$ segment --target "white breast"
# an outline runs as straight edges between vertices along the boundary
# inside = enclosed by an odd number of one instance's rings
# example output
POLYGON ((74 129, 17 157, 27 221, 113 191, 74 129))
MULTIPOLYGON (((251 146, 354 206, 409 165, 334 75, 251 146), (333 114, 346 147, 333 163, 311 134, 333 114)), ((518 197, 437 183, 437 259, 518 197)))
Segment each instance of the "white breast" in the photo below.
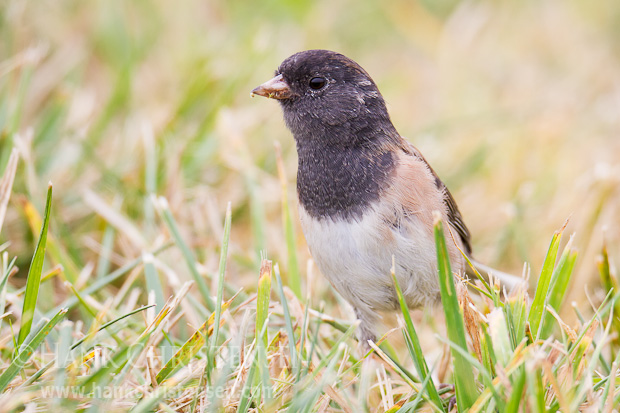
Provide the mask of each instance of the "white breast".
POLYGON ((333 219, 328 218, 318 219, 312 217, 300 206, 300 217, 303 230, 311 253, 320 270, 340 294, 356 308, 372 308, 379 311, 394 310, 398 308, 398 303, 391 278, 392 255, 395 257, 397 278, 410 307, 415 307, 435 302, 439 296, 439 287, 437 278, 435 245, 431 233, 425 229, 415 216, 398 216, 396 222, 407 221, 396 226, 386 220, 377 205, 358 220, 333 219))

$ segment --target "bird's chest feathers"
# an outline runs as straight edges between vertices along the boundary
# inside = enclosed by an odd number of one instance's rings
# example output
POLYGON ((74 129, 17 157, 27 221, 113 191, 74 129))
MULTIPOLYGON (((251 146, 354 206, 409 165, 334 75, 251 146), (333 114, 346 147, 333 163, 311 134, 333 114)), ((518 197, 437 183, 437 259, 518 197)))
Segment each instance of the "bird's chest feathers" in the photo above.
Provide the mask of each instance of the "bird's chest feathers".
POLYGON ((370 204, 378 199, 384 188, 388 186, 388 182, 395 168, 394 154, 388 151, 384 152, 370 151, 363 148, 331 148, 298 148, 299 158, 299 166, 297 180, 297 187, 300 203, 308 213, 315 218, 338 217, 360 217, 370 204))
POLYGON ((432 301, 438 296, 438 286, 435 275, 435 255, 431 237, 421 222, 415 217, 409 217, 407 225, 398 226, 398 220, 391 222, 387 219, 390 213, 382 210, 381 203, 374 203, 364 214, 355 219, 338 218, 334 219, 329 218, 323 219, 313 217, 300 204, 300 218, 305 237, 311 253, 320 270, 343 296, 356 307, 365 305, 380 310, 392 310, 398 307, 390 274, 393 256, 396 263, 396 275, 409 303, 413 307, 432 301))

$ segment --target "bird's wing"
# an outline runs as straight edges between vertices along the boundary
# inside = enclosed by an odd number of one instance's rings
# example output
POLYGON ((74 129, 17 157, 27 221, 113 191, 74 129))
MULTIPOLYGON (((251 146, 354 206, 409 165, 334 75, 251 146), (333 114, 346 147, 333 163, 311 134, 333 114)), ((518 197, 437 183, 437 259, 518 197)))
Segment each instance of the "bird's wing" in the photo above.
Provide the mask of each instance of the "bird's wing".
MULTIPOLYGON (((520 288, 527 289, 527 281, 522 278, 496 270, 477 261, 472 257, 471 238, 470 233, 464 222, 457 205, 454 199, 448 189, 422 155, 414 146, 405 141, 402 149, 407 155, 415 157, 424 163, 428 168, 435 180, 435 185, 443 192, 443 201, 447 208, 447 217, 450 227, 454 229, 462 242, 463 249, 469 258, 470 262, 481 275, 488 281, 491 273, 504 286, 510 291, 520 288)), ((472 268, 467 266, 467 273, 470 277, 475 278, 475 274, 472 268)))
POLYGON ((450 227, 454 229, 462 242, 465 253, 470 257, 472 253, 471 240, 471 236, 454 199, 447 187, 441 180, 433 169, 420 152, 414 146, 403 140, 404 143, 401 149, 406 153, 419 159, 426 165, 432 174, 435 180, 435 184, 443 193, 443 200, 448 212, 447 214, 450 227))

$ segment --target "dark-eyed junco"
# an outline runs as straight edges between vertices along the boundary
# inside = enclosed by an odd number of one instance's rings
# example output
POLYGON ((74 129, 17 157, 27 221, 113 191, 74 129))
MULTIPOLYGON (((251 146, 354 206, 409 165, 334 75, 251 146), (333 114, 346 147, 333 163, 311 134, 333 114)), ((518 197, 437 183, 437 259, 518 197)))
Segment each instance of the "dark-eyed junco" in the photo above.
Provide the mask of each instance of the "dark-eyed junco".
MULTIPOLYGON (((319 268, 337 290, 353 307, 360 322, 358 336, 362 345, 375 338, 375 325, 380 317, 378 312, 397 310, 399 306, 391 278, 392 256, 395 260, 395 273, 409 306, 413 308, 434 304, 440 299, 433 228, 433 213, 437 210, 455 237, 446 237, 453 271, 464 273, 465 261, 457 246, 471 257, 470 235, 452 195, 418 150, 400 136, 390 120, 383 97, 367 72, 354 61, 341 54, 325 50, 308 50, 293 55, 283 61, 272 79, 254 89, 251 94, 277 99, 282 107, 286 124, 294 135, 299 159, 297 187, 302 228, 311 253, 319 268)), ((520 280, 515 278, 505 280, 509 287, 520 280)))

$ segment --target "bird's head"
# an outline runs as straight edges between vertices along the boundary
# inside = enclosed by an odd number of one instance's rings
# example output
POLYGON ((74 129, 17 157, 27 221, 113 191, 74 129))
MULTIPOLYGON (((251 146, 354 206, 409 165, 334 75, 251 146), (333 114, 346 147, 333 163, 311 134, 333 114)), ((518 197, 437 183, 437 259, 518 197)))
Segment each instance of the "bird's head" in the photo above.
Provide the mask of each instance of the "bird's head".
POLYGON ((277 99, 283 108, 286 124, 293 133, 298 143, 319 140, 326 144, 347 145, 355 145, 371 139, 383 129, 388 130, 393 129, 382 97, 376 85, 367 72, 354 61, 341 54, 325 50, 309 50, 297 53, 284 60, 276 71, 275 77, 254 89, 251 94, 277 99))

